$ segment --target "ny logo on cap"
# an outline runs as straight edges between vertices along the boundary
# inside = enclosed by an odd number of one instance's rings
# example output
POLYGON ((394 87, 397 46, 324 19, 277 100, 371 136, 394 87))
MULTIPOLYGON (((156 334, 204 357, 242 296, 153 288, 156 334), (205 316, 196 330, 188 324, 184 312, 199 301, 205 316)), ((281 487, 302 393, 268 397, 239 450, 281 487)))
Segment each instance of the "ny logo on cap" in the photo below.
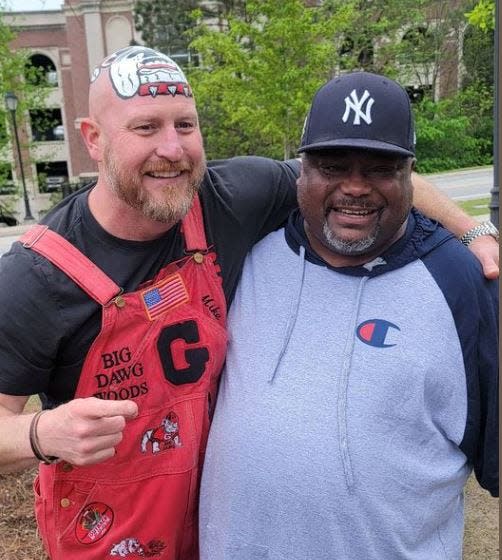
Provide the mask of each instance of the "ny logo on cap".
POLYGON ((375 100, 370 95, 366 89, 360 100, 358 98, 355 88, 350 94, 350 96, 345 97, 346 108, 342 119, 345 124, 349 117, 351 109, 354 113, 353 125, 361 125, 360 119, 362 118, 367 124, 372 124, 371 114, 371 110, 375 100), (367 101, 365 112, 362 109, 365 103, 367 101))

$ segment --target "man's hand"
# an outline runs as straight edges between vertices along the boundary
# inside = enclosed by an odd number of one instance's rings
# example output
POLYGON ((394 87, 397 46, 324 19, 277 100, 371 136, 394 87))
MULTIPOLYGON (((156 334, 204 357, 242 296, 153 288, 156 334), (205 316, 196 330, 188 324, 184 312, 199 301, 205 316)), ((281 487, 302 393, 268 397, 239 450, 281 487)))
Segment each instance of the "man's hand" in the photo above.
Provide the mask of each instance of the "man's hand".
POLYGON ((37 431, 40 447, 45 455, 53 455, 74 465, 87 465, 101 462, 115 455, 115 447, 120 443, 127 420, 135 417, 139 411, 134 401, 108 401, 92 397, 83 399, 76 399, 44 413, 40 418, 37 431))
POLYGON ((487 235, 483 235, 473 240, 467 247, 473 252, 480 262, 484 274, 487 279, 496 279, 499 275, 499 245, 493 237, 487 235))

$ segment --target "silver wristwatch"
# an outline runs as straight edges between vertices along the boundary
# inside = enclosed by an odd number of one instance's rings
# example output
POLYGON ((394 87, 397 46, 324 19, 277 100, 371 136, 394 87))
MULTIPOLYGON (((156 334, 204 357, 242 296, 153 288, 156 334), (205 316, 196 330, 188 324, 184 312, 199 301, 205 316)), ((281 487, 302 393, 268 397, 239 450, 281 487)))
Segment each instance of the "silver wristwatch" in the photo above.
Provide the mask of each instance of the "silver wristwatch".
POLYGON ((498 243, 499 239, 499 232, 497 228, 489 221, 485 221, 474 227, 470 229, 466 232, 460 237, 460 241, 467 247, 472 241, 478 237, 487 235, 492 236, 498 243))

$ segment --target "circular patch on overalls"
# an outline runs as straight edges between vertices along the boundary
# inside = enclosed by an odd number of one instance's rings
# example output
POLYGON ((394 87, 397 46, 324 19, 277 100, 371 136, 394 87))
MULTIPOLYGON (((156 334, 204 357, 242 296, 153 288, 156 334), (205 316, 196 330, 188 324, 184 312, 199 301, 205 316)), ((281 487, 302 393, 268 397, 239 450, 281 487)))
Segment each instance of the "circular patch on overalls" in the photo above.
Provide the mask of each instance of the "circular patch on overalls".
POLYGON ((85 506, 81 514, 78 519, 75 532, 77 540, 83 544, 91 544, 98 541, 108 532, 112 525, 114 517, 112 509, 106 504, 98 502, 94 502, 85 506))

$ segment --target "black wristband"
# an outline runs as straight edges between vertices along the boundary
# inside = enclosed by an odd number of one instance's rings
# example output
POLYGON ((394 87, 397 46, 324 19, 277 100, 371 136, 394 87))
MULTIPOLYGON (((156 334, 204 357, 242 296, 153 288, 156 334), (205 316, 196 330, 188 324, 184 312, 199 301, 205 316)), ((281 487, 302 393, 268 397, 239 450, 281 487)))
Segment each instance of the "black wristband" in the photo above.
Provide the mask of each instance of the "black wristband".
POLYGON ((29 432, 29 439, 31 448, 34 455, 37 459, 45 464, 49 465, 57 462, 60 458, 53 456, 47 456, 41 451, 40 446, 38 439, 37 430, 38 423, 40 416, 46 411, 42 410, 35 414, 31 421, 29 432))

